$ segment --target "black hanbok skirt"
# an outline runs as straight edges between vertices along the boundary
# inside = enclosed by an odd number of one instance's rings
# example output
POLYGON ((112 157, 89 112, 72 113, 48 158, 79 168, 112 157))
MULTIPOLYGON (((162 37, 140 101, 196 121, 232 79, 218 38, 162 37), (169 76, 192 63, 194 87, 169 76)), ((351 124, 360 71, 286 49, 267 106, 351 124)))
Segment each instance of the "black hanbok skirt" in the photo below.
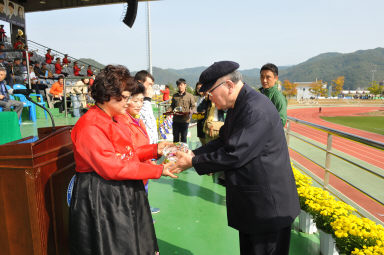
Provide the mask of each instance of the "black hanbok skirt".
POLYGON ((143 182, 139 180, 113 181, 109 181, 104 179, 94 172, 89 173, 76 173, 76 177, 74 185, 70 207, 69 230, 70 254, 93 255, 103 254, 108 255, 118 255, 122 254, 135 255, 154 255, 159 250, 158 247, 152 218, 143 182))

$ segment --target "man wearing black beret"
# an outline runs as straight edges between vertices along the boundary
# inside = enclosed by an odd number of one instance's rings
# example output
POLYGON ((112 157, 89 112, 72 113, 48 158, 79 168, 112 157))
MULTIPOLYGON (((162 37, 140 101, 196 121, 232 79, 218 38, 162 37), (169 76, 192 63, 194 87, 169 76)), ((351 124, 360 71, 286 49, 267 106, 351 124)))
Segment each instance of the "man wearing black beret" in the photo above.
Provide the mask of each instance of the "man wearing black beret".
POLYGON ((267 254, 280 255, 289 254, 291 227, 293 221, 299 213, 300 209, 297 191, 292 170, 283 128, 279 114, 273 104, 268 98, 242 82, 241 74, 237 70, 240 64, 230 61, 216 62, 205 70, 200 77, 200 81, 203 85, 200 90, 207 93, 218 109, 228 110, 224 126, 220 130, 219 138, 189 153, 177 152, 178 159, 172 171, 176 174, 193 166, 199 175, 220 171, 224 171, 226 178, 226 194, 228 225, 239 231, 240 247, 241 255, 259 255, 267 254))

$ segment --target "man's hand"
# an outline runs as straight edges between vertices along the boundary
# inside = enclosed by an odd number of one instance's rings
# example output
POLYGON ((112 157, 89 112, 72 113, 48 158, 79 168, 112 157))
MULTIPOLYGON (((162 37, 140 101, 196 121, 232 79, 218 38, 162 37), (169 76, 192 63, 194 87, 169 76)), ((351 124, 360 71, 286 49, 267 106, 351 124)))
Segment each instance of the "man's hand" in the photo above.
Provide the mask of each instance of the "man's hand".
POLYGON ((185 152, 178 151, 176 154, 177 160, 174 164, 170 166, 170 172, 173 173, 179 173, 192 167, 192 159, 194 155, 191 150, 187 153, 183 153, 185 152))
POLYGON ((163 173, 162 171, 162 176, 168 176, 173 178, 177 178, 179 177, 170 172, 170 170, 173 166, 176 163, 172 162, 170 162, 165 164, 164 163, 163 173))
POLYGON ((176 146, 171 142, 165 141, 163 142, 159 142, 158 145, 158 155, 162 155, 164 148, 168 146, 176 146))
POLYGON ((6 97, 4 95, 0 95, 0 100, 4 99, 6 97))

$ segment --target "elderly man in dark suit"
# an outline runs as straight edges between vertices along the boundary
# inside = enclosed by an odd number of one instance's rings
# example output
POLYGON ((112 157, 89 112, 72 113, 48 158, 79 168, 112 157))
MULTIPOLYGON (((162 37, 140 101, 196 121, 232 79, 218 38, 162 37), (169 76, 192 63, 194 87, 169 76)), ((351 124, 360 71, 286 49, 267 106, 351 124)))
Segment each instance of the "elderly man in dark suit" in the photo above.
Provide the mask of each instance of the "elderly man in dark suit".
POLYGON ((199 175, 213 172, 224 171, 226 178, 226 193, 228 225, 239 231, 241 255, 267 254, 280 255, 289 253, 290 236, 292 223, 300 211, 298 196, 284 133, 280 118, 275 106, 268 98, 242 82, 241 74, 237 70, 240 65, 231 61, 221 61, 213 64, 201 74, 200 81, 203 85, 200 90, 207 93, 218 109, 228 110, 224 126, 220 130, 220 137, 201 147, 189 153, 177 152, 178 159, 172 171, 177 173, 193 166, 199 175))

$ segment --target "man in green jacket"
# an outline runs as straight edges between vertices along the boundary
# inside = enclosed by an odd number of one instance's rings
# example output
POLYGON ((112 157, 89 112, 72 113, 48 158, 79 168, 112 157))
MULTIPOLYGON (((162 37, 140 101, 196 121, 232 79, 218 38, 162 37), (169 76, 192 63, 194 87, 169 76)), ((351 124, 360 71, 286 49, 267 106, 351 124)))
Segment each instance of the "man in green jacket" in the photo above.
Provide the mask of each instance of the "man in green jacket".
POLYGON ((269 63, 264 65, 263 65, 260 71, 260 79, 262 86, 259 91, 270 99, 275 106, 280 116, 283 126, 285 126, 287 119, 287 100, 283 94, 279 91, 277 82, 278 80, 278 69, 276 65, 269 63))

